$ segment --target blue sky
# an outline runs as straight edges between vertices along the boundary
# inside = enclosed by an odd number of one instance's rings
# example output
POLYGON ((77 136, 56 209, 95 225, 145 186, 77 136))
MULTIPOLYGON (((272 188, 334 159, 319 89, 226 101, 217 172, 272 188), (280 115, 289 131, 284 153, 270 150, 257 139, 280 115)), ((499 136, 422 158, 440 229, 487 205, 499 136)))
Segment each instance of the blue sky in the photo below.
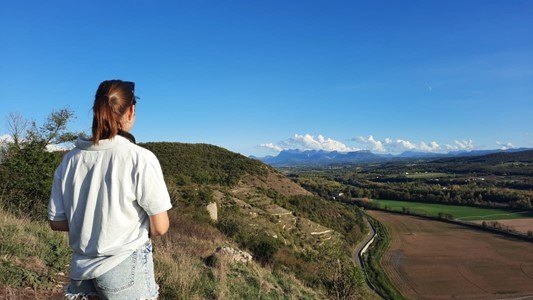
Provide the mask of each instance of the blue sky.
POLYGON ((137 121, 132 132, 140 141, 170 141, 214 144, 245 155, 274 155, 282 149, 318 149, 348 151, 366 149, 379 153, 397 153, 407 150, 447 151, 533 146, 533 1, 436 1, 275 1, 18 1, 4 0, 0 6, 0 136, 7 133, 7 116, 14 111, 40 122, 53 110, 68 106, 75 111, 76 118, 70 129, 89 132, 92 118, 91 107, 96 88, 103 79, 121 79, 135 81, 138 96, 137 121))

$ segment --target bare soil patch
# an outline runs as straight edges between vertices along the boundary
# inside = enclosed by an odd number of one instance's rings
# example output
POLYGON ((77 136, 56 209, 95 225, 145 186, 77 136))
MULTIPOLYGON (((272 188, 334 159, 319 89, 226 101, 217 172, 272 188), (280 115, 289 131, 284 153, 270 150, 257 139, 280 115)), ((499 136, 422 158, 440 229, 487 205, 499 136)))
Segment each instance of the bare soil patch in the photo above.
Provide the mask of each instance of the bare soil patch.
POLYGON ((407 299, 515 299, 521 297, 533 298, 533 244, 486 232, 472 229, 458 225, 411 216, 375 211, 368 212, 386 225, 391 237, 391 245, 381 261, 385 271, 407 299))

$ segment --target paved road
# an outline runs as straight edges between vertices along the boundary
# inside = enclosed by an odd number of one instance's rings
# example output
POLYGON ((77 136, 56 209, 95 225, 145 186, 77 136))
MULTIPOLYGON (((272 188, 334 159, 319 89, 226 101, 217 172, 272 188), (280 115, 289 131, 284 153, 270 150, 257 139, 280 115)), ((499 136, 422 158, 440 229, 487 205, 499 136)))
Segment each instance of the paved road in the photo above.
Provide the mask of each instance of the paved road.
MULTIPOLYGON (((362 268, 365 273, 365 277, 366 275, 366 270, 363 265, 363 262, 361 257, 362 253, 361 253, 370 242, 375 236, 376 234, 375 230, 366 217, 364 217, 364 219, 370 231, 364 239, 357 245, 355 253, 354 252, 355 259, 358 265, 362 268)), ((366 281, 367 289, 374 295, 379 299, 383 299, 373 288, 369 283, 370 282, 366 281)))
POLYGON ((367 226, 370 230, 370 231, 364 239, 357 245, 355 255, 356 261, 360 267, 363 267, 363 263, 361 257, 361 253, 362 251, 365 247, 372 239, 375 235, 375 230, 366 217, 364 217, 367 226))

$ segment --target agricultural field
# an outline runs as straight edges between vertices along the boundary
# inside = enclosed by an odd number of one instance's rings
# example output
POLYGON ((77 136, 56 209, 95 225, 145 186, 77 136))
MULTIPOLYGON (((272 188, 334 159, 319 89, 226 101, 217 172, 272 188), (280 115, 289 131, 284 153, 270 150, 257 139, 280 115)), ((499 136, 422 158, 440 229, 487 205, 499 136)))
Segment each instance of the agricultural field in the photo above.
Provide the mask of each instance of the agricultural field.
POLYGON ((390 246, 382 259, 382 264, 389 277, 407 299, 512 299, 533 297, 533 244, 491 233, 445 222, 434 221, 419 217, 378 211, 367 211, 371 216, 384 223, 391 236, 390 246))
POLYGON ((435 172, 419 172, 411 173, 407 172, 404 174, 406 178, 419 179, 423 179, 440 178, 453 177, 456 175, 454 174, 435 172))
POLYGON ((437 217, 439 213, 451 215, 455 219, 466 221, 472 221, 518 219, 531 218, 533 221, 533 212, 524 210, 515 210, 491 208, 485 208, 468 206, 427 203, 414 202, 408 201, 386 200, 372 200, 372 202, 378 203, 382 209, 386 207, 390 210, 399 211, 406 209, 413 213, 437 217))
POLYGON ((515 231, 525 235, 530 235, 533 231, 533 212, 529 211, 489 208, 485 208, 466 206, 441 204, 413 202, 407 201, 385 200, 372 200, 372 202, 378 203, 381 208, 386 208, 393 211, 404 211, 408 210, 411 213, 436 217, 440 215, 446 215, 453 219, 462 221, 475 223, 481 225, 485 222, 488 226, 495 227, 494 220, 501 227, 511 231, 515 231))

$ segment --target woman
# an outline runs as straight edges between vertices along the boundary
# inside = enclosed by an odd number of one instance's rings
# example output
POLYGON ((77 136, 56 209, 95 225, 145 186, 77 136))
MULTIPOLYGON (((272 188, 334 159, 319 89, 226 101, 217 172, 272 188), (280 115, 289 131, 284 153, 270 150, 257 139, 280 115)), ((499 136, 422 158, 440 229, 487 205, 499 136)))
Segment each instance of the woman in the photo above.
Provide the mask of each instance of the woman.
POLYGON ((67 153, 55 173, 48 211, 49 224, 53 230, 69 232, 69 244, 73 251, 70 274, 71 282, 65 287, 67 299, 82 299, 91 296, 98 296, 104 299, 156 299, 158 294, 158 287, 154 278, 151 240, 149 236, 165 235, 169 227, 167 211, 172 207, 159 162, 153 153, 136 145, 132 135, 127 133, 132 129, 136 115, 136 98, 134 94, 134 83, 117 80, 109 80, 101 83, 96 92, 93 109, 92 139, 78 138, 75 148, 67 153))

